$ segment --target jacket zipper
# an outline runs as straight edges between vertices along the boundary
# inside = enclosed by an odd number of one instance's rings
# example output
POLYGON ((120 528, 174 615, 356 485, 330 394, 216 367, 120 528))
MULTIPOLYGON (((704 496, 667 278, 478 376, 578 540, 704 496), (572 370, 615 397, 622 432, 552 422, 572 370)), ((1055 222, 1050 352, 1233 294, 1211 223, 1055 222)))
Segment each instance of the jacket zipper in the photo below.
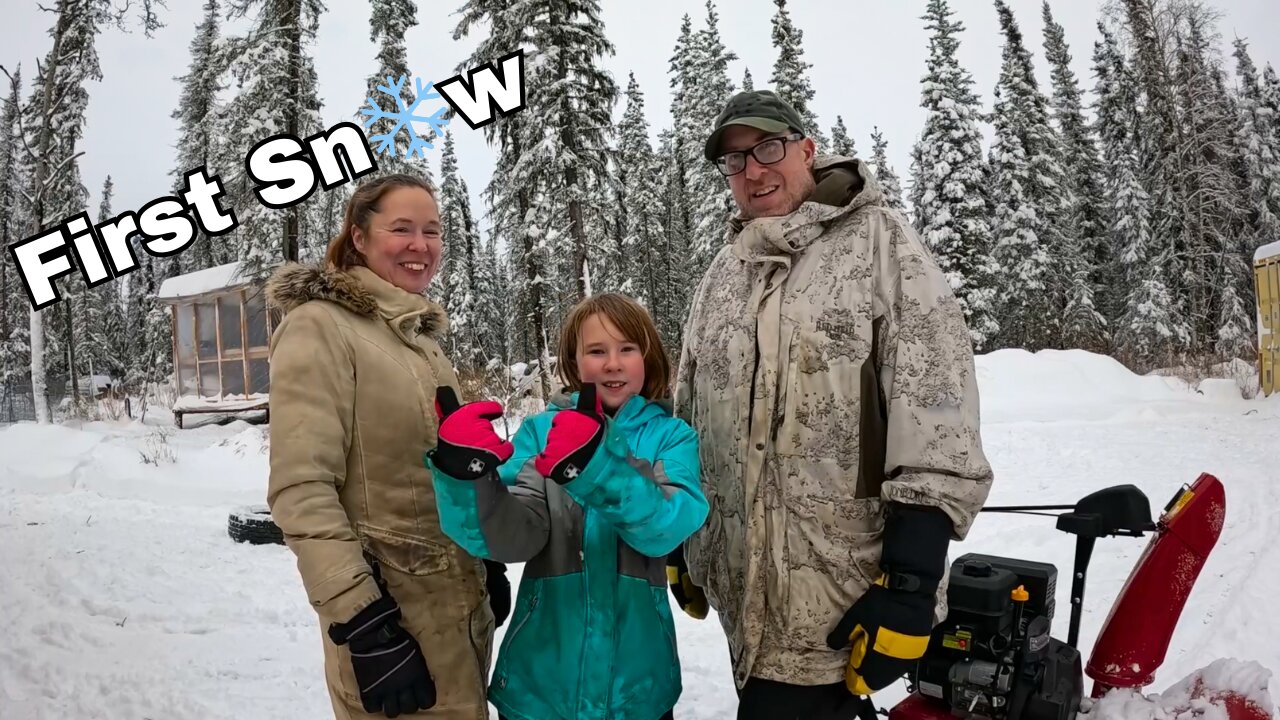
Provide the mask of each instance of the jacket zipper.
MULTIPOLYGON (((532 615, 538 604, 539 598, 538 592, 536 590, 528 602, 528 609, 526 614, 516 626, 512 628, 510 633, 506 638, 506 644, 509 650, 514 643, 518 635, 528 621, 531 619, 532 615)), ((499 687, 505 689, 507 684, 507 678, 505 674, 499 681, 499 687)))

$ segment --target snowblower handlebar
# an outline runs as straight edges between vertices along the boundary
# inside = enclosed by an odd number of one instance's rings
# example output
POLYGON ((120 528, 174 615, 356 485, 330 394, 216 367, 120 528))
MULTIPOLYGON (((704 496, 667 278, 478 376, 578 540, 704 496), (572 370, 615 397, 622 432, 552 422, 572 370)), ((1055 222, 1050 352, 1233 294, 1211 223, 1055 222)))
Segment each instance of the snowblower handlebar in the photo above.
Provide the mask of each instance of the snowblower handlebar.
POLYGON ((1054 510, 1071 510, 1057 515, 1056 529, 1078 536, 1072 576, 1070 625, 1067 643, 1073 647, 1078 647, 1078 642, 1087 572, 1096 538, 1112 536, 1140 537, 1156 529, 1151 512, 1149 499, 1140 489, 1130 483, 1101 489, 1082 498, 1073 506, 1054 505, 990 507, 982 511, 1039 514, 1054 510))
POLYGON ((1043 515, 1058 518, 1057 528, 1070 534, 1095 538, 1111 536, 1139 537, 1155 529, 1148 498, 1140 489, 1130 484, 1125 484, 1102 489, 1086 496, 1073 505, 1047 505, 991 506, 982 508, 981 512, 1043 515))

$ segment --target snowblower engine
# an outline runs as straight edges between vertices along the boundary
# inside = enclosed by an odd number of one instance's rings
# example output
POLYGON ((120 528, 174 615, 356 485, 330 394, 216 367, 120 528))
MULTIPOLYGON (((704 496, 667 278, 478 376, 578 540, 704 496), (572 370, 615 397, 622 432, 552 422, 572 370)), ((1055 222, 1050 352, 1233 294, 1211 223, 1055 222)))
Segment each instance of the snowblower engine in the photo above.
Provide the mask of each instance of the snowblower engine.
POLYGON ((934 630, 927 652, 909 678, 916 693, 945 702, 955 717, 1030 720, 1068 720, 1075 717, 1083 691, 1080 652, 1049 634, 1054 614, 1057 569, 1051 564, 977 554, 965 554, 952 563, 948 593, 949 616, 934 630))

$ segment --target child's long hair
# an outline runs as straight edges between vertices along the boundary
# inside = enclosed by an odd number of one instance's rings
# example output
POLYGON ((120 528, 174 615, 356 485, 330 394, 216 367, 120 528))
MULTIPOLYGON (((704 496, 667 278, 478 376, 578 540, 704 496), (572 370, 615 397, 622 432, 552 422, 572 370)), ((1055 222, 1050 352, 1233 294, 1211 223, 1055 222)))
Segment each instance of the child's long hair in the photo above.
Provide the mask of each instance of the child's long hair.
POLYGON ((583 323, 598 312, 608 318, 624 335, 625 339, 641 346, 645 372, 645 380, 641 395, 650 401, 670 397, 670 363, 653 320, 645 308, 632 299, 618 293, 604 293, 591 296, 578 303, 571 311, 562 328, 559 346, 558 374, 568 390, 577 392, 582 386, 576 356, 583 323))

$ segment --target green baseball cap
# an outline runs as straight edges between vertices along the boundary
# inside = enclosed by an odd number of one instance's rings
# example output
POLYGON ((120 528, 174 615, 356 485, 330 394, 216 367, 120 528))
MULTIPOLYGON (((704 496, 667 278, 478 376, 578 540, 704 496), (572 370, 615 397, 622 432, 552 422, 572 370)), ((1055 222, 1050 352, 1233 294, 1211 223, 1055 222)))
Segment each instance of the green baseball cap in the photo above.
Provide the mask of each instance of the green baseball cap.
POLYGON ((801 133, 805 132, 801 118, 795 109, 772 91, 766 90, 740 92, 732 97, 716 119, 713 131, 707 139, 704 150, 705 158, 710 162, 719 155, 719 144, 727 127, 734 125, 742 125, 755 128, 768 133, 777 133, 790 129, 801 133))

